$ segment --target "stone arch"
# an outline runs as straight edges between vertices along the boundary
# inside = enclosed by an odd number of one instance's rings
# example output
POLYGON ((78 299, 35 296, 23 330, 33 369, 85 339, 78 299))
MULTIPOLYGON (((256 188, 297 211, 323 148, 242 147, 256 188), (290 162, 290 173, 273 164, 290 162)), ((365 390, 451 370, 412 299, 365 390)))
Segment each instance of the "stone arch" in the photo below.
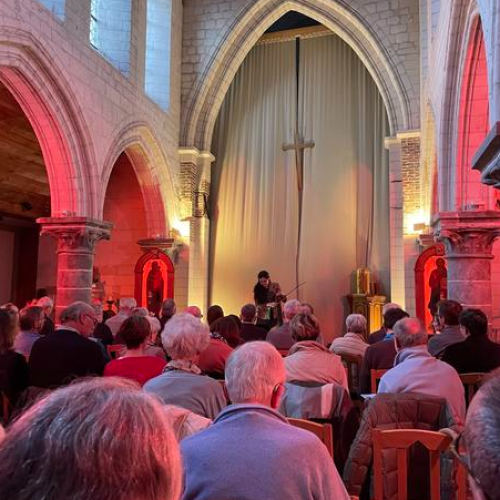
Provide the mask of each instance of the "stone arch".
POLYGON ((51 196, 51 216, 75 215, 79 216, 96 217, 98 204, 92 193, 96 191, 95 180, 90 168, 95 164, 89 132, 74 93, 64 79, 60 64, 51 57, 31 34, 18 30, 5 29, 0 34, 0 80, 16 99, 29 121, 39 142, 48 176, 51 196))
POLYGON ((378 36, 373 29, 364 23, 358 13, 348 7, 329 0, 257 0, 244 9, 222 39, 210 62, 192 90, 185 107, 181 137, 181 145, 194 146, 201 150, 209 150, 214 126, 222 102, 238 68, 249 51, 269 26, 288 11, 295 10, 320 22, 343 39, 355 51, 367 68, 377 85, 387 108, 391 133, 419 127, 418 106, 418 98, 407 75, 403 73, 394 56, 390 57, 378 36))
POLYGON ((151 129, 145 123, 135 122, 121 128, 114 135, 115 139, 105 159, 101 179, 100 214, 102 215, 107 188, 113 168, 118 158, 122 153, 126 154, 132 165, 142 192, 143 200, 145 206, 149 237, 166 236, 170 227, 170 218, 174 213, 174 189, 173 180, 163 151, 151 129))

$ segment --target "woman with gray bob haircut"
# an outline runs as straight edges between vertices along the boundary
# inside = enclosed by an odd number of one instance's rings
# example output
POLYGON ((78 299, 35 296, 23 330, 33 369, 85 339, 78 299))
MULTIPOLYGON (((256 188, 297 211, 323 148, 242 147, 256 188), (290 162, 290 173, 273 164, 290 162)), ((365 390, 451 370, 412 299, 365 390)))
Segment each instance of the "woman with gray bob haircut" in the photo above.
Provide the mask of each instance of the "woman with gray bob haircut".
POLYGON ((181 492, 182 472, 178 445, 161 406, 157 401, 141 392, 133 382, 117 378, 86 380, 55 391, 32 407, 13 424, 0 446, 0 499, 89 500, 178 500, 181 492))
POLYGON ((162 342, 165 350, 172 359, 165 368, 162 374, 148 381, 144 386, 144 390, 159 397, 165 404, 179 406, 205 418, 214 419, 223 407, 227 404, 223 389, 217 381, 205 375, 198 365, 199 356, 210 344, 208 327, 197 318, 188 313, 181 313, 173 316, 166 324, 162 333, 162 342))

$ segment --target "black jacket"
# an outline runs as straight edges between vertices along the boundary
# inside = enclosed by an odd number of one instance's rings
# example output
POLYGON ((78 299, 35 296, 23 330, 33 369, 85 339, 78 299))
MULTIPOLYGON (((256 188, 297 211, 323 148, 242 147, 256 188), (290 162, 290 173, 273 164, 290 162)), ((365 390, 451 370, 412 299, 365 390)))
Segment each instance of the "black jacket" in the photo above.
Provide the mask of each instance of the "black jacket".
POLYGON ((485 335, 479 336, 470 336, 462 342, 454 344, 446 348, 441 359, 455 368, 458 373, 488 372, 500 366, 500 345, 492 341, 485 335))
POLYGON ((30 385, 43 388, 57 387, 69 383, 75 378, 92 375, 102 375, 106 362, 98 344, 82 336, 73 330, 59 329, 53 333, 36 341, 32 349, 29 361, 29 367, 30 385))
POLYGON ((241 338, 245 340, 245 342, 252 341, 258 341, 256 340, 264 341, 266 340, 267 332, 265 329, 256 325, 248 323, 242 323, 241 331, 240 334, 241 338))

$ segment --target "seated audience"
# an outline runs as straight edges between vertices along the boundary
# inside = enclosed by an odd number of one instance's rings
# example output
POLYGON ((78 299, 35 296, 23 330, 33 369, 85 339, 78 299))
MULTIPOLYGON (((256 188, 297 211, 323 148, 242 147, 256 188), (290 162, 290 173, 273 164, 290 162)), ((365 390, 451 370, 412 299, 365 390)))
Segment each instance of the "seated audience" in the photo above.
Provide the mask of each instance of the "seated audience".
MULTIPOLYGON (((167 322, 175 315, 176 311, 176 305, 173 299, 169 298, 169 299, 164 300, 162 304, 160 320, 161 328, 162 331, 167 322)), ((160 342, 161 344, 161 337, 160 342)))
POLYGON ((459 317, 462 311, 462 306, 457 301, 451 300, 443 300, 438 303, 437 322, 437 333, 429 340, 428 349, 431 354, 436 357, 441 357, 447 347, 465 340, 465 336, 462 332, 459 323, 459 317))
POLYGON ((75 302, 62 311, 60 318, 61 324, 53 333, 39 339, 33 346, 29 362, 30 385, 42 388, 48 388, 57 387, 68 383, 76 378, 91 375, 102 375, 106 362, 99 345, 89 339, 97 322, 93 308, 84 302, 75 302))
POLYGON ((362 393, 371 393, 371 370, 385 369, 389 369, 393 367, 396 354, 396 349, 394 341, 393 328, 398 320, 409 317, 408 313, 398 308, 391 308, 384 315, 384 326, 386 333, 384 340, 368 347, 365 352, 361 369, 360 378, 360 388, 362 393))
POLYGON ((213 305, 208 308, 207 313, 207 322, 210 327, 216 320, 217 320, 224 317, 224 312, 221 306, 217 305, 213 305))
POLYGON ((14 423, 0 446, 0 499, 55 499, 178 500, 181 494, 182 480, 181 462, 177 442, 160 403, 136 388, 132 382, 115 378, 87 380, 53 392, 32 407, 14 423))
POLYGON ((137 307, 137 303, 135 299, 130 297, 124 297, 119 300, 119 309, 117 314, 108 319, 105 323, 110 329, 112 331, 113 337, 116 337, 121 325, 132 313, 133 309, 137 307))
POLYGON ((500 418, 500 374, 497 374, 484 384, 472 400, 467 416, 466 425, 461 444, 465 444, 469 461, 469 482, 474 500, 500 500, 499 476, 500 466, 500 418))
POLYGON ((459 324, 466 338, 463 342, 456 343, 450 346, 445 349, 441 359, 455 368, 460 373, 489 372, 500 366, 500 345, 491 341, 488 337, 488 320, 486 315, 479 309, 466 309, 459 315, 459 324))
POLYGON ((198 365, 204 373, 215 378, 223 378, 224 374, 225 366, 227 359, 233 350, 232 345, 238 345, 239 334, 237 326, 231 318, 226 317, 216 320, 210 327, 210 341, 208 346, 200 355, 198 361, 198 365))
POLYGON ((284 389, 285 373, 282 357, 272 346, 264 342, 251 342, 236 349, 229 359, 226 368, 226 384, 229 397, 234 404, 223 410, 209 428, 185 440, 181 444, 185 473, 184 480, 185 488, 183 499, 188 500, 232 500, 236 499, 255 500, 314 499, 349 500, 347 492, 325 447, 314 434, 289 425, 286 419, 276 411, 284 389))
POLYGON ((147 318, 136 315, 132 315, 123 322, 117 335, 125 342, 126 349, 123 355, 107 364, 104 371, 104 376, 118 376, 131 379, 136 381, 142 386, 149 380, 161 374, 166 362, 158 357, 147 355, 145 352, 151 337, 151 325, 147 318))
POLYGON ((108 325, 105 324, 103 320, 103 309, 102 304, 98 303, 94 303, 92 306, 94 310, 95 316, 98 322, 93 332, 92 337, 98 339, 105 346, 113 344, 113 335, 111 330, 108 325))
POLYGON ((226 406, 226 399, 221 385, 215 380, 202 374, 201 370, 197 364, 199 356, 209 345, 210 340, 208 327, 198 319, 189 314, 182 313, 176 315, 166 324, 162 334, 163 345, 167 353, 172 359, 167 365, 163 373, 145 384, 144 390, 157 396, 166 404, 176 405, 190 410, 199 415, 212 419, 226 406))
POLYGON ((269 342, 278 349, 290 349, 295 342, 292 337, 290 330, 290 322, 301 309, 301 304, 297 299, 293 299, 286 302, 283 308, 283 325, 271 329, 266 336, 266 341, 269 342))
POLYGON ((42 329, 44 320, 44 313, 42 308, 38 306, 30 306, 21 310, 19 317, 20 332, 16 337, 14 343, 14 350, 27 358, 30 356, 33 344, 41 337, 40 333, 42 329))
POLYGON ((241 338, 246 342, 258 340, 266 340, 267 332, 265 329, 256 325, 257 315, 257 307, 253 304, 249 303, 242 307, 240 317, 242 323, 241 334, 241 338))
POLYGON ((19 329, 17 314, 13 310, 0 309, 0 389, 7 397, 13 406, 20 395, 28 386, 28 368, 25 357, 14 350, 14 342, 19 329))
POLYGON ((203 317, 203 315, 199 307, 197 306, 189 306, 185 308, 183 312, 190 315, 196 317, 194 318, 202 319, 203 317))
POLYGON ((40 334, 43 336, 49 335, 55 331, 55 327, 54 323, 51 318, 52 310, 53 312, 54 303, 52 299, 48 296, 43 296, 36 301, 37 306, 42 308, 44 313, 44 320, 42 328, 40 334))
POLYGON ((339 356, 330 351, 324 346, 316 341, 320 333, 319 321, 313 315, 298 313, 290 323, 290 330, 292 337, 296 343, 291 348, 288 355, 284 360, 286 372, 286 378, 287 382, 297 381, 306 382, 317 382, 323 384, 332 383, 336 383, 342 386, 349 392, 346 371, 339 356))
MULTIPOLYGON (((384 340, 387 332, 384 324, 380 329, 370 334, 368 338, 368 344, 371 345, 383 340, 384 340)), ((392 309, 401 309, 400 305, 393 303, 385 303, 382 309, 382 315, 385 315, 386 312, 392 309)))
POLYGON ((351 314, 346 319, 346 327, 347 331, 343 337, 334 339, 330 348, 331 351, 340 356, 345 355, 359 356, 363 357, 368 346, 365 340, 367 329, 367 322, 365 317, 360 314, 351 314))
POLYGON ((457 425, 463 425, 465 421, 466 408, 464 388, 456 371, 449 365, 433 357, 427 349, 428 335, 418 319, 406 318, 397 322, 394 328, 395 341, 398 352, 395 360, 394 367, 381 377, 378 393, 399 393, 414 392, 439 397, 446 399, 452 415, 457 425))

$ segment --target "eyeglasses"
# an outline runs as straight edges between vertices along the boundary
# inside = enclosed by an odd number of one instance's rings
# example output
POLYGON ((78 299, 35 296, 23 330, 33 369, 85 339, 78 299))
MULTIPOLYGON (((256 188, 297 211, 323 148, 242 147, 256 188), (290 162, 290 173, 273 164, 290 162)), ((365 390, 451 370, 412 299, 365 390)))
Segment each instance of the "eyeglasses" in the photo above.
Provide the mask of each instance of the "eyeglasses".
MULTIPOLYGON (((479 479, 474 473, 471 468, 470 460, 470 456, 465 452, 460 453, 460 445, 462 445, 462 449, 465 449, 465 439, 463 439, 463 432, 458 434, 453 432, 452 441, 449 448, 450 451, 457 460, 464 468, 469 476, 475 483, 480 490, 485 500, 490 500, 490 497, 488 496, 479 479)), ((447 432, 447 436, 452 434, 447 432)))
POLYGON ((98 321, 96 318, 88 314, 84 314, 84 316, 90 318, 92 320, 94 327, 97 325, 98 321))

